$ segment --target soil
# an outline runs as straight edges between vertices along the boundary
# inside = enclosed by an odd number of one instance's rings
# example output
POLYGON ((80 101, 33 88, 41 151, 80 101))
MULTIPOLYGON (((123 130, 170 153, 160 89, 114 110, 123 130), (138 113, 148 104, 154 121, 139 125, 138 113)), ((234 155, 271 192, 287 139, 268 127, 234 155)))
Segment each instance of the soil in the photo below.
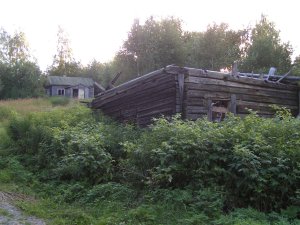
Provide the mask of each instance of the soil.
POLYGON ((7 225, 47 225, 44 221, 33 216, 29 216, 24 214, 21 210, 14 206, 13 202, 15 201, 26 200, 33 201, 34 199, 30 197, 20 194, 9 192, 0 192, 0 224, 7 225))

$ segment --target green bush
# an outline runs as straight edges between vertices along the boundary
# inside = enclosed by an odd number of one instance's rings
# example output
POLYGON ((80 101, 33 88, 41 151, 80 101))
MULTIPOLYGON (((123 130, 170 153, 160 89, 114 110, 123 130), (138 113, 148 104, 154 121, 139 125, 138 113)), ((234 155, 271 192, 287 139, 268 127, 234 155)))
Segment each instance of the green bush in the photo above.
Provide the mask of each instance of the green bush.
POLYGON ((165 119, 160 119, 136 141, 124 143, 129 157, 127 165, 134 165, 136 169, 136 179, 143 177, 144 182, 148 185, 156 187, 173 187, 182 188, 188 185, 192 187, 203 187, 223 186, 227 193, 226 207, 230 208, 235 207, 251 206, 263 211, 284 208, 298 200, 298 195, 300 184, 300 131, 300 121, 287 115, 281 115, 272 119, 267 119, 251 114, 245 118, 231 117, 220 123, 213 123, 202 119, 195 122, 184 122, 176 118, 169 122, 165 119))
POLYGON ((134 127, 117 124, 102 116, 94 117, 90 110, 80 106, 76 106, 68 109, 58 109, 48 112, 33 113, 26 116, 13 116, 9 120, 7 133, 13 144, 12 153, 17 155, 24 166, 37 174, 44 181, 54 181, 59 183, 70 182, 70 186, 65 186, 66 192, 59 192, 63 199, 70 202, 80 199, 84 202, 96 202, 100 199, 110 198, 115 199, 123 197, 127 199, 122 193, 126 193, 130 196, 139 192, 148 193, 145 189, 160 196, 160 201, 152 194, 148 194, 140 198, 150 202, 171 202, 178 208, 185 207, 199 215, 190 221, 197 221, 203 214, 208 218, 218 217, 222 210, 227 212, 240 207, 252 207, 261 211, 281 210, 291 206, 299 206, 300 198, 300 121, 291 117, 287 111, 279 111, 276 117, 271 119, 260 118, 253 113, 242 119, 238 117, 229 116, 222 123, 213 123, 203 119, 195 121, 183 121, 175 116, 171 121, 163 118, 159 119, 149 128, 142 130, 134 127), (134 186, 137 192, 131 192, 130 187, 134 186), (88 185, 87 190, 83 191, 88 185))

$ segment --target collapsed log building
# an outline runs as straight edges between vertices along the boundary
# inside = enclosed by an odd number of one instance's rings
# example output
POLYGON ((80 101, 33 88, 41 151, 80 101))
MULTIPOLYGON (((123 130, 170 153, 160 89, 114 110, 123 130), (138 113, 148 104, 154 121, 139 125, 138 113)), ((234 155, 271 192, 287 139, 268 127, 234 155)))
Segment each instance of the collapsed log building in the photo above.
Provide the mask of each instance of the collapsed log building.
POLYGON ((275 105, 289 109, 295 117, 299 114, 299 89, 298 84, 300 77, 285 77, 273 75, 262 75, 247 73, 224 73, 184 67, 172 66, 168 66, 132 80, 106 91, 97 96, 93 101, 91 105, 93 109, 100 109, 103 113, 123 122, 132 122, 141 126, 145 126, 151 123, 154 117, 165 116, 171 116, 177 113, 181 114, 183 119, 194 120, 203 117, 208 117, 209 120, 216 121, 222 120, 228 112, 241 116, 248 114, 250 109, 257 112, 257 114, 266 117, 270 117, 274 115, 275 111, 271 105, 275 105))

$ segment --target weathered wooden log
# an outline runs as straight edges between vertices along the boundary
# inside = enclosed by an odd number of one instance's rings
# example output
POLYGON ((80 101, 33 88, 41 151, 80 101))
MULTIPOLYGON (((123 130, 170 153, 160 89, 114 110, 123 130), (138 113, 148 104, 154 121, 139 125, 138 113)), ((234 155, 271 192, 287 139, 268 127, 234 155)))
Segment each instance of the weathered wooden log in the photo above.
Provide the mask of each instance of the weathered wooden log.
POLYGON ((270 89, 262 88, 258 88, 254 86, 252 88, 238 87, 233 87, 220 85, 210 84, 203 84, 187 83, 186 86, 186 90, 192 90, 209 91, 213 91, 229 93, 244 94, 249 94, 257 96, 262 96, 277 97, 285 99, 290 99, 294 100, 297 99, 297 95, 295 91, 285 90, 278 90, 274 88, 270 89))

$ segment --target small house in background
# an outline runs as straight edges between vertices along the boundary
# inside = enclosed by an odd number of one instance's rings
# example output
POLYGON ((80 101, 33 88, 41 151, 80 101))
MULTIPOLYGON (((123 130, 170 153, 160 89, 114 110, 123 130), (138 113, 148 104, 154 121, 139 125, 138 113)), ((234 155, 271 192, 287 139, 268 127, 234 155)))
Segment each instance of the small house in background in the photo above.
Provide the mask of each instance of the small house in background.
POLYGON ((64 96, 77 99, 83 99, 94 98, 94 96, 104 91, 104 88, 99 84, 93 81, 93 79, 89 78, 77 77, 55 76, 48 76, 47 78, 47 82, 45 87, 47 95, 50 96, 64 96))
POLYGON ((172 66, 168 66, 132 80, 111 89, 103 92, 94 99, 91 105, 93 109, 100 110, 104 113, 122 122, 131 122, 136 123, 141 126, 146 126, 152 122, 152 118, 162 116, 171 116, 177 113, 181 114, 183 119, 194 120, 202 117, 206 117, 212 121, 221 121, 229 112, 242 117, 248 114, 250 109, 256 111, 258 115, 265 117, 273 117, 275 112, 272 105, 276 105, 280 107, 284 107, 290 110, 294 116, 299 115, 299 88, 298 84, 300 77, 282 76, 277 76, 271 73, 267 75, 247 73, 239 73, 236 69, 229 73, 225 73, 185 67, 172 66))

